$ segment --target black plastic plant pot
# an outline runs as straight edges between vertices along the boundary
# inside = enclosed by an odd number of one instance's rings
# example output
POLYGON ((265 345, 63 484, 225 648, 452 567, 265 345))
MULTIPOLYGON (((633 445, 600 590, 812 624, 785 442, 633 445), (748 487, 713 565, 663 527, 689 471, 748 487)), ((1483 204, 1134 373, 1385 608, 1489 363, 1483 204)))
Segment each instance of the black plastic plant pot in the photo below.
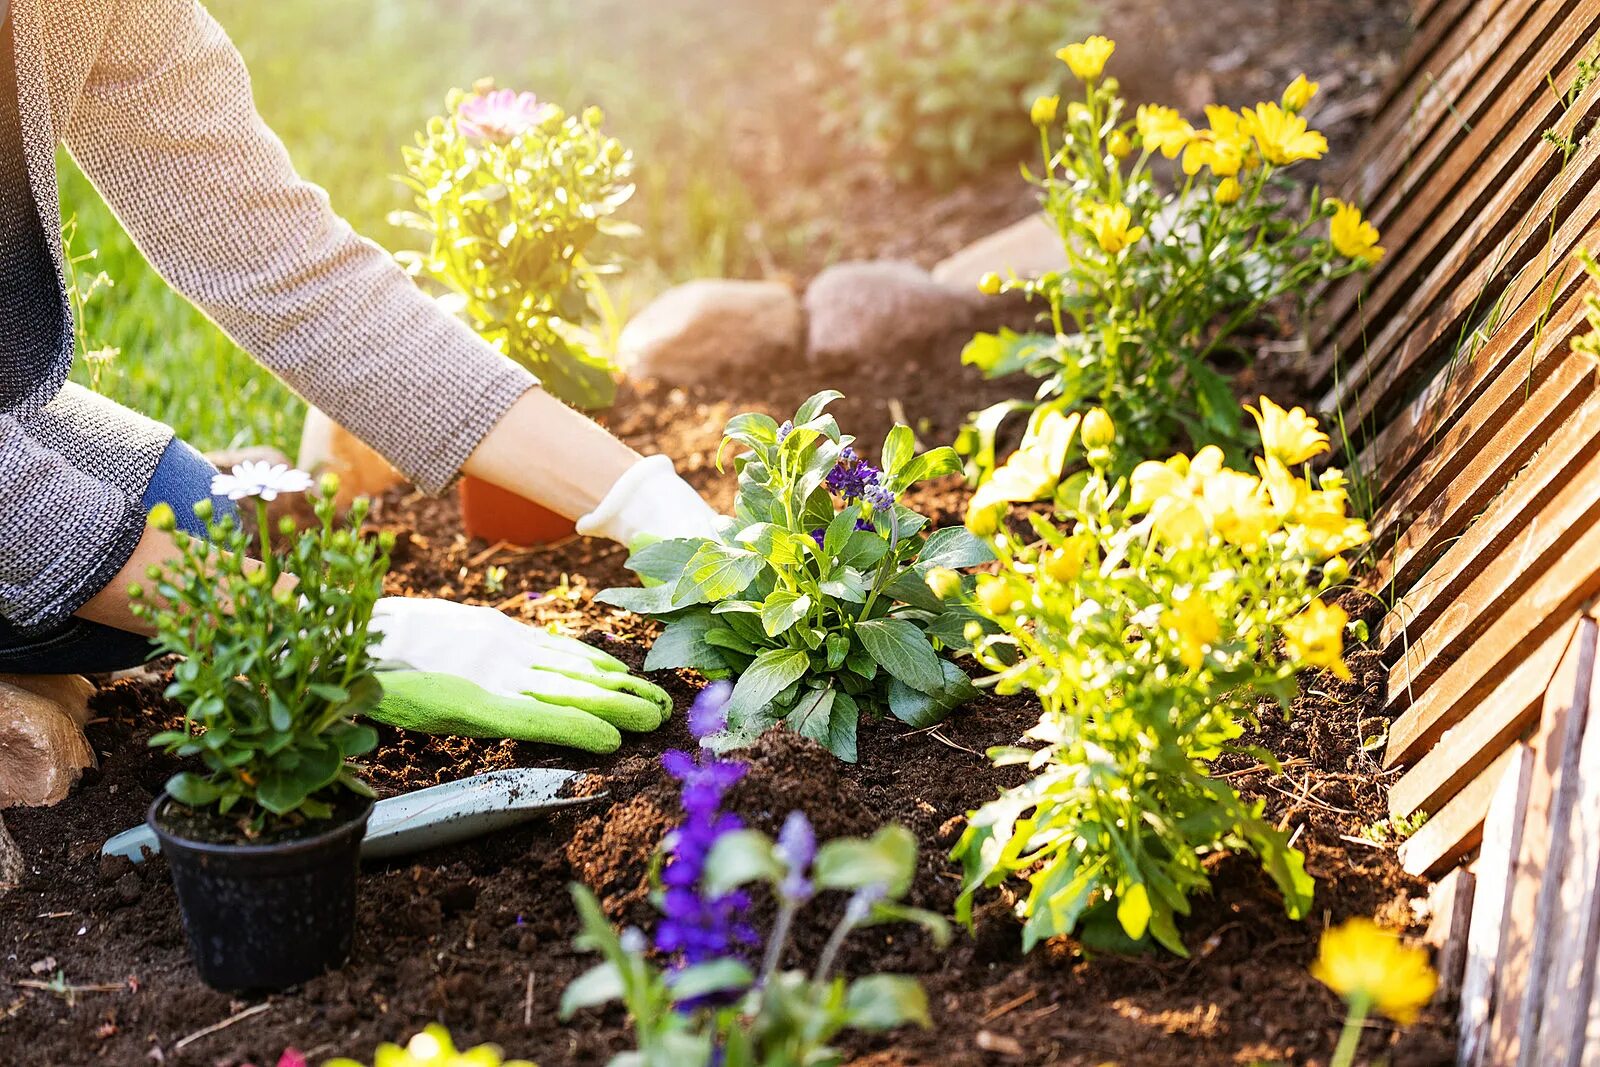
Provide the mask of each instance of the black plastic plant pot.
POLYGON ((198 839, 168 816, 168 808, 188 812, 163 792, 148 809, 147 823, 159 839, 171 871, 191 953, 202 980, 222 991, 271 991, 294 986, 344 964, 350 953, 354 936, 356 883, 361 844, 373 803, 368 799, 341 811, 309 833, 270 843, 242 843, 198 839))

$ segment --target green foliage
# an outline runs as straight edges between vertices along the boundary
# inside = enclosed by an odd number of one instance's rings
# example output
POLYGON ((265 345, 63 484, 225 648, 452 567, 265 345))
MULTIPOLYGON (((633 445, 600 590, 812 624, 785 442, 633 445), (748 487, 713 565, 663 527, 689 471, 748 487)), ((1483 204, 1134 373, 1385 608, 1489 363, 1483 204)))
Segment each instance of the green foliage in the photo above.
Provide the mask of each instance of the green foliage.
MULTIPOLYGON (((858 471, 851 442, 824 407, 840 394, 828 390, 809 399, 785 428, 762 414, 739 414, 727 424, 725 442, 748 449, 737 457, 739 489, 732 526, 716 539, 678 539, 650 544, 635 551, 626 564, 649 585, 605 590, 597 599, 668 623, 645 663, 646 669, 694 668, 712 677, 738 677, 721 748, 745 744, 778 721, 823 744, 844 760, 855 761, 858 718, 888 712, 918 727, 936 723, 975 693, 964 672, 940 657, 939 650, 960 644, 972 611, 933 594, 925 580, 932 569, 965 569, 993 559, 988 547, 959 526, 924 535, 927 519, 897 502, 875 507, 870 497, 836 499, 828 484, 838 471, 858 471)), ((886 438, 878 484, 896 497, 917 482, 960 470, 959 460, 949 447, 914 455, 910 428, 897 425, 886 438)))
MULTIPOLYGON (((1138 465, 1130 478, 1109 478, 1110 446, 1092 441, 1089 471, 1061 481, 1062 451, 1052 452, 1056 481, 1028 499, 1050 500, 1054 517, 1030 514, 1030 535, 1018 535, 985 510, 973 516, 994 538, 1002 568, 978 580, 974 603, 1000 632, 979 641, 976 656, 996 673, 997 692, 1032 691, 1044 705, 1040 722, 1025 735, 1032 747, 999 747, 988 754, 1000 765, 1026 765, 1034 776, 974 812, 954 852, 966 874, 957 916, 968 919, 976 890, 1022 876, 1031 887, 1020 906, 1026 946, 1070 932, 1101 948, 1126 949, 1152 939, 1175 953, 1187 954, 1177 926, 1192 893, 1208 888, 1203 856, 1222 850, 1252 850, 1282 892, 1289 915, 1304 916, 1313 886, 1288 838, 1209 767, 1223 754, 1242 751, 1274 768, 1272 754, 1239 743, 1263 696, 1288 709, 1300 670, 1321 667, 1348 676, 1341 655, 1345 612, 1316 598, 1348 572, 1336 554, 1366 541, 1366 527, 1346 516, 1343 483, 1335 470, 1316 484, 1288 468, 1327 446, 1314 441, 1315 423, 1264 422, 1270 450, 1257 460, 1260 476, 1226 468, 1219 449, 1138 465)), ((1112 429, 1097 415, 1082 424, 1105 438, 1112 429)), ((1007 463, 1043 470, 1044 461, 1023 456, 1007 463)))
POLYGON ((411 273, 439 283, 447 292, 446 304, 461 313, 479 334, 539 378, 546 390, 577 408, 608 407, 615 395, 615 368, 589 327, 602 318, 615 319, 599 277, 615 266, 592 258, 599 237, 633 232, 610 217, 633 195, 631 156, 618 141, 601 133, 598 107, 572 116, 550 103, 528 127, 505 137, 476 136, 464 129, 460 110, 494 92, 491 82, 468 93, 453 89, 447 100, 447 115, 433 118, 404 155, 407 177, 401 180, 416 193, 416 211, 396 213, 392 221, 428 234, 432 243, 428 251, 398 254, 411 273))
POLYGON ((917 850, 914 836, 902 827, 888 826, 869 838, 841 838, 821 844, 809 871, 796 868, 780 846, 756 830, 726 833, 713 848, 706 864, 706 892, 714 896, 754 884, 764 884, 780 903, 759 971, 743 960, 727 956, 674 971, 662 971, 652 962, 644 935, 636 929, 614 932, 593 894, 583 886, 572 887, 582 926, 578 947, 600 953, 604 961, 574 981, 562 994, 563 1019, 582 1009, 622 1001, 636 1032, 636 1050, 612 1057, 611 1067, 754 1067, 779 1063, 834 1067, 845 1059, 830 1043, 846 1030, 880 1032, 911 1024, 931 1026, 925 993, 913 977, 874 973, 850 980, 832 975, 840 950, 852 932, 866 926, 909 922, 924 928, 941 946, 949 939, 948 923, 939 915, 900 903, 915 875, 917 850), (851 893, 836 927, 810 972, 779 969, 796 917, 819 889, 851 893))
MULTIPOLYGON (((378 702, 382 693, 367 651, 371 612, 380 593, 393 535, 370 539, 357 534, 367 509, 363 500, 352 507, 348 527, 336 524, 333 480, 328 478, 315 500, 316 525, 298 533, 289 519, 279 528, 288 548, 277 552, 256 543, 230 518, 210 524, 210 542, 175 530, 171 509, 156 509, 151 522, 172 533, 180 554, 167 568, 151 567, 149 587, 133 587, 134 611, 157 628, 156 645, 164 652, 181 656, 165 695, 185 706, 184 728, 154 734, 149 743, 183 758, 197 757, 206 770, 179 772, 166 785, 180 804, 248 817, 254 829, 295 817, 326 818, 340 791, 372 796, 351 760, 376 746, 376 732, 355 718, 378 702), (262 565, 248 564, 252 553, 260 553, 262 565)), ((270 530, 265 504, 257 499, 257 529, 270 530)), ((210 520, 209 500, 195 509, 202 518, 210 520)))
POLYGON ((1058 91, 1066 72, 1049 54, 1080 31, 1084 22, 1080 0, 882 0, 872 3, 837 0, 824 14, 820 51, 831 59, 825 121, 830 132, 841 132, 884 161, 897 180, 947 185, 1023 155, 1035 135, 1024 116, 1027 102, 1037 94, 1058 91))
MULTIPOLYGON (((1275 327, 1268 319, 1287 302, 1297 304, 1302 322, 1314 293, 1379 259, 1383 250, 1358 239, 1362 222, 1356 209, 1311 190, 1304 209, 1299 185, 1286 173, 1299 160, 1320 158, 1327 146, 1321 134, 1309 129, 1294 108, 1266 102, 1239 112, 1213 105, 1206 109, 1209 127, 1197 129, 1172 109, 1144 104, 1131 118, 1114 78, 1092 78, 1080 99, 1038 111, 1044 170, 1035 178, 1046 213, 1061 235, 1067 267, 1036 278, 986 278, 985 293, 1019 291, 1047 306, 1047 333, 977 335, 962 357, 991 378, 1022 372, 1041 379, 1036 400, 1059 400, 1067 412, 1102 406, 1121 428, 1128 456, 1165 454, 1179 447, 1217 445, 1238 462, 1253 442, 1219 362, 1249 363, 1255 354, 1250 338, 1275 327)), ((956 447, 969 457, 969 472, 980 479, 992 465, 995 435, 1016 404, 977 413, 956 447)), ((1284 97, 1302 108, 1316 86, 1298 81, 1284 97)))

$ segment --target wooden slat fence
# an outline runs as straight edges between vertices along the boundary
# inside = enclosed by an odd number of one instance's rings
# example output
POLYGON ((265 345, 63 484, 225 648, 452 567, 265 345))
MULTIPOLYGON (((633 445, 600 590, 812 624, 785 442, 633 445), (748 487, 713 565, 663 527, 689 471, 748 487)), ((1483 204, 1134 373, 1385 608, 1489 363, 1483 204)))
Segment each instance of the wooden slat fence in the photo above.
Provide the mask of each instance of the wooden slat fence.
POLYGON ((1310 338, 1323 411, 1344 427, 1346 459, 1369 478, 1378 501, 1369 587, 1390 607, 1374 636, 1388 666, 1386 766, 1400 771, 1389 797, 1394 815, 1430 815, 1400 850, 1407 870, 1440 878, 1435 932, 1446 992, 1459 996, 1463 1065, 1600 1064, 1600 710, 1589 711, 1600 690, 1600 366, 1571 342, 1590 331, 1584 298, 1595 289, 1574 258, 1579 249, 1600 250, 1600 135, 1600 86, 1591 68, 1600 47, 1600 0, 1414 0, 1414 38, 1359 155, 1350 193, 1380 228, 1388 254, 1372 273, 1328 288, 1310 338))

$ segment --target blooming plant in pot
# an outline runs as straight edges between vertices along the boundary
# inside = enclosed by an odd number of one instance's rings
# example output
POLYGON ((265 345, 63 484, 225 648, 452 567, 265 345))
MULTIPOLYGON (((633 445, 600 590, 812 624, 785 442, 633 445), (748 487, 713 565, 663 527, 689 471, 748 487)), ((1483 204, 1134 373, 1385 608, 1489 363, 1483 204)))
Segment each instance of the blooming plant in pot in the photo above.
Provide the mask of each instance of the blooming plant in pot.
POLYGON ((776 840, 749 828, 723 801, 747 769, 743 761, 715 756, 709 741, 724 729, 729 686, 715 683, 702 692, 688 719, 701 745, 698 753, 668 752, 662 763, 681 783, 685 820, 665 841, 658 900, 664 916, 654 936, 656 957, 643 930, 614 931, 593 893, 580 885, 572 889, 583 927, 578 946, 599 953, 604 960, 569 986, 562 996, 561 1015, 621 1000, 636 1032, 636 1050, 613 1056, 611 1067, 756 1067, 763 1064, 832 1067, 845 1059, 830 1042, 847 1030, 879 1032, 911 1024, 931 1026, 925 992, 911 976, 875 972, 850 979, 838 973, 841 950, 853 932, 879 924, 916 924, 942 947, 950 933, 943 917, 903 903, 916 871, 916 840, 908 830, 892 824, 865 838, 840 838, 819 844, 805 814, 790 811, 776 840), (845 894, 834 929, 819 953, 802 968, 784 967, 797 917, 827 893, 845 894), (757 931, 752 904, 757 893, 771 896, 777 910, 764 940, 757 931))
POLYGON ((974 580, 955 572, 993 560, 990 549, 960 526, 924 534, 928 520, 899 502, 899 494, 923 480, 960 471, 959 457, 947 446, 916 455, 911 429, 896 425, 885 438, 878 467, 864 459, 825 408, 841 395, 831 390, 813 396, 782 426, 765 414, 739 414, 726 426, 724 443, 746 448, 735 460, 740 485, 732 523, 719 537, 660 541, 635 551, 627 563, 648 585, 605 590, 598 600, 662 619, 667 625, 648 656, 645 669, 695 668, 711 677, 735 677, 727 731, 716 740, 721 748, 746 744, 779 721, 824 745, 845 761, 856 760, 858 720, 887 712, 916 727, 934 725, 976 693, 966 674, 939 651, 961 646, 966 625, 982 622, 958 597, 974 580), (936 567, 955 575, 941 595, 930 590, 925 576, 936 567))
MULTIPOLYGON (((603 114, 595 107, 574 115, 553 104, 485 82, 470 91, 451 91, 445 116, 435 117, 403 153, 406 171, 401 180, 415 193, 415 210, 395 213, 391 221, 427 234, 429 248, 397 255, 412 275, 427 278, 443 290, 442 301, 503 354, 528 368, 551 394, 580 409, 606 408, 614 399, 616 370, 599 329, 615 333, 616 317, 601 278, 617 269, 605 250, 604 238, 625 236, 633 229, 612 216, 633 194, 631 153, 602 131, 603 114)), ((492 539, 532 544, 572 534, 571 522, 487 483, 465 478, 462 486, 464 517, 471 534, 492 539)))
MULTIPOLYGON (((1041 380, 1034 401, 1081 413, 1100 406, 1115 420, 1125 446, 1114 459, 1166 454, 1179 447, 1218 445, 1232 462, 1241 462, 1254 439, 1235 402, 1224 367, 1253 359, 1252 336, 1295 330, 1326 283, 1369 268, 1383 256, 1376 230, 1354 206, 1304 188, 1291 173, 1298 163, 1323 157, 1328 142, 1302 115, 1319 87, 1301 76, 1276 100, 1237 110, 1210 104, 1204 125, 1193 125, 1173 108, 1147 103, 1130 115, 1115 78, 1104 74, 1115 43, 1098 36, 1060 50, 1060 57, 1079 81, 1079 94, 1041 96, 1030 109, 1042 151, 1042 170, 1029 178, 1039 189, 1045 215, 1060 234, 1066 266, 1034 278, 987 274, 977 282, 984 293, 1018 292, 1044 305, 1039 332, 978 334, 962 355, 990 378, 1025 372, 1041 380)), ((994 466, 996 435, 1009 415, 1035 405, 1011 400, 976 414, 958 444, 979 480, 994 466)))
POLYGON ((995 543, 1001 568, 980 578, 972 601, 998 632, 974 639, 999 693, 1035 692, 1044 708, 1025 745, 991 749, 996 764, 1028 767, 1032 776, 972 813, 955 853, 966 873, 957 915, 969 917, 974 893, 1019 877, 1030 887, 1019 903, 1026 946, 1069 932, 1103 948, 1125 949, 1151 941, 1186 955, 1178 924, 1192 894, 1209 886, 1203 856, 1225 850, 1254 852, 1277 885, 1291 917, 1307 914, 1313 886, 1287 836, 1210 767, 1223 754, 1242 751, 1273 768, 1273 755, 1241 740, 1264 697, 1287 709, 1303 672, 1318 668, 1348 679, 1342 651, 1347 614, 1322 596, 1349 574, 1343 555, 1369 540, 1365 523, 1348 515, 1344 481, 1336 469, 1313 475, 1305 463, 1327 449, 1327 438, 1301 409, 1286 411, 1264 398, 1256 414, 1264 446, 1252 472, 1227 467, 1219 448, 1135 464, 1129 478, 1113 477, 1118 436, 1105 412, 1052 416, 1060 428, 1023 447, 974 498, 968 522, 995 543), (1010 504, 1047 501, 1052 514, 1032 513, 1025 533, 1003 520, 1010 504), (1089 470, 1061 481, 1065 452, 1075 439, 1086 451, 1089 470))
POLYGON ((352 761, 376 746, 376 732, 355 719, 382 696, 368 653, 370 619, 388 563, 392 535, 364 538, 357 533, 367 506, 357 500, 345 526, 335 520, 335 482, 326 477, 314 496, 315 525, 299 532, 288 518, 279 528, 283 549, 272 548, 266 502, 279 492, 305 490, 311 481, 301 472, 240 467, 233 476, 219 475, 215 491, 255 501, 258 539, 229 517, 214 522, 209 501, 196 506, 211 538, 192 537, 177 529, 171 508, 155 508, 150 522, 173 535, 179 555, 131 591, 137 613, 155 627, 157 648, 180 658, 166 693, 186 711, 182 728, 157 733, 149 743, 187 761, 150 807, 147 819, 170 863, 192 954, 204 981, 223 989, 271 989, 296 984, 343 962, 352 944, 357 856, 374 795, 352 761))

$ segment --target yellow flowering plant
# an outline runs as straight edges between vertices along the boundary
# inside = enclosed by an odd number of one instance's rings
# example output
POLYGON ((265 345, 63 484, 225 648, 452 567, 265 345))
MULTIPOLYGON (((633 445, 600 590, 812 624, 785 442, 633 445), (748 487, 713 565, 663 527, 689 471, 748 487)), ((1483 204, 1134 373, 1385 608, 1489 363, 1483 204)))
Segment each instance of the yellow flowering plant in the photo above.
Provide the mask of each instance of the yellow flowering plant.
POLYGON ((1265 444, 1250 470, 1228 467, 1219 448, 1135 464, 1127 477, 1111 473, 1126 464, 1114 421, 1102 410, 1050 414, 974 497, 967 519, 971 531, 992 541, 1001 564, 998 573, 979 575, 971 606, 999 632, 970 636, 999 693, 1036 693, 1044 710, 1025 747, 1000 747, 988 753, 998 765, 1026 765, 1034 777, 973 812, 954 852, 966 874, 957 914, 969 919, 975 892, 1021 876, 1030 886, 1020 905, 1026 945, 1071 932, 1100 947, 1125 949, 1152 940, 1183 955, 1178 919, 1189 912, 1188 896, 1209 884, 1201 857, 1218 850, 1252 850, 1281 890, 1289 915, 1306 914, 1313 887, 1287 837, 1210 768, 1219 757, 1243 750, 1272 767, 1273 757, 1241 740, 1264 697, 1288 709, 1302 671, 1316 667, 1341 672, 1345 613, 1320 597, 1349 573, 1341 555, 1368 540, 1365 524, 1347 516, 1344 486, 1336 470, 1314 478, 1304 462, 1327 449, 1326 437, 1301 410, 1285 411, 1264 398, 1254 414, 1265 444), (1082 447, 1088 468, 1063 480, 1072 450, 1082 447), (1025 534, 1007 520, 1014 504, 1030 504, 1025 534))
POLYGON ((1332 1061, 1333 1067, 1349 1067, 1354 1063, 1364 1022, 1374 1010, 1405 1026, 1411 1024, 1432 998, 1439 984, 1425 949, 1404 944, 1399 937, 1366 918, 1356 918, 1323 932, 1318 958, 1311 967, 1311 975, 1337 993, 1348 1005, 1348 1014, 1332 1061))
MULTIPOLYGON (((992 378, 1025 371, 1042 380, 1035 401, 1059 401, 1064 411, 1104 407, 1120 425, 1130 457, 1217 444, 1232 461, 1241 460, 1252 440, 1219 364, 1246 362, 1254 355, 1248 340, 1269 316, 1296 308, 1302 321, 1318 284, 1370 267, 1383 255, 1377 231, 1355 206, 1301 188, 1290 173, 1297 163, 1322 158, 1329 146, 1303 115, 1319 87, 1301 74, 1280 97, 1238 110, 1207 105, 1202 123, 1156 103, 1130 109, 1106 68, 1114 62, 1115 42, 1091 37, 1056 53, 1079 83, 1081 96, 1041 97, 1029 112, 1040 141, 1044 169, 1030 176, 1063 242, 1067 267, 1038 277, 983 278, 985 294, 1018 291, 1048 306, 1042 332, 978 334, 962 356, 992 378)), ((976 415, 957 446, 969 457, 969 473, 981 480, 994 465, 994 436, 1009 414, 1030 406, 1012 401, 976 415)))
MULTIPOLYGON (((380 1045, 373 1056, 372 1067, 537 1067, 533 1063, 520 1059, 504 1059, 501 1050, 493 1045, 485 1044, 462 1050, 457 1049, 448 1030, 435 1022, 416 1034, 403 1046, 387 1043, 380 1045)), ((347 1058, 338 1058, 327 1062, 323 1067, 367 1067, 363 1063, 347 1058)))

